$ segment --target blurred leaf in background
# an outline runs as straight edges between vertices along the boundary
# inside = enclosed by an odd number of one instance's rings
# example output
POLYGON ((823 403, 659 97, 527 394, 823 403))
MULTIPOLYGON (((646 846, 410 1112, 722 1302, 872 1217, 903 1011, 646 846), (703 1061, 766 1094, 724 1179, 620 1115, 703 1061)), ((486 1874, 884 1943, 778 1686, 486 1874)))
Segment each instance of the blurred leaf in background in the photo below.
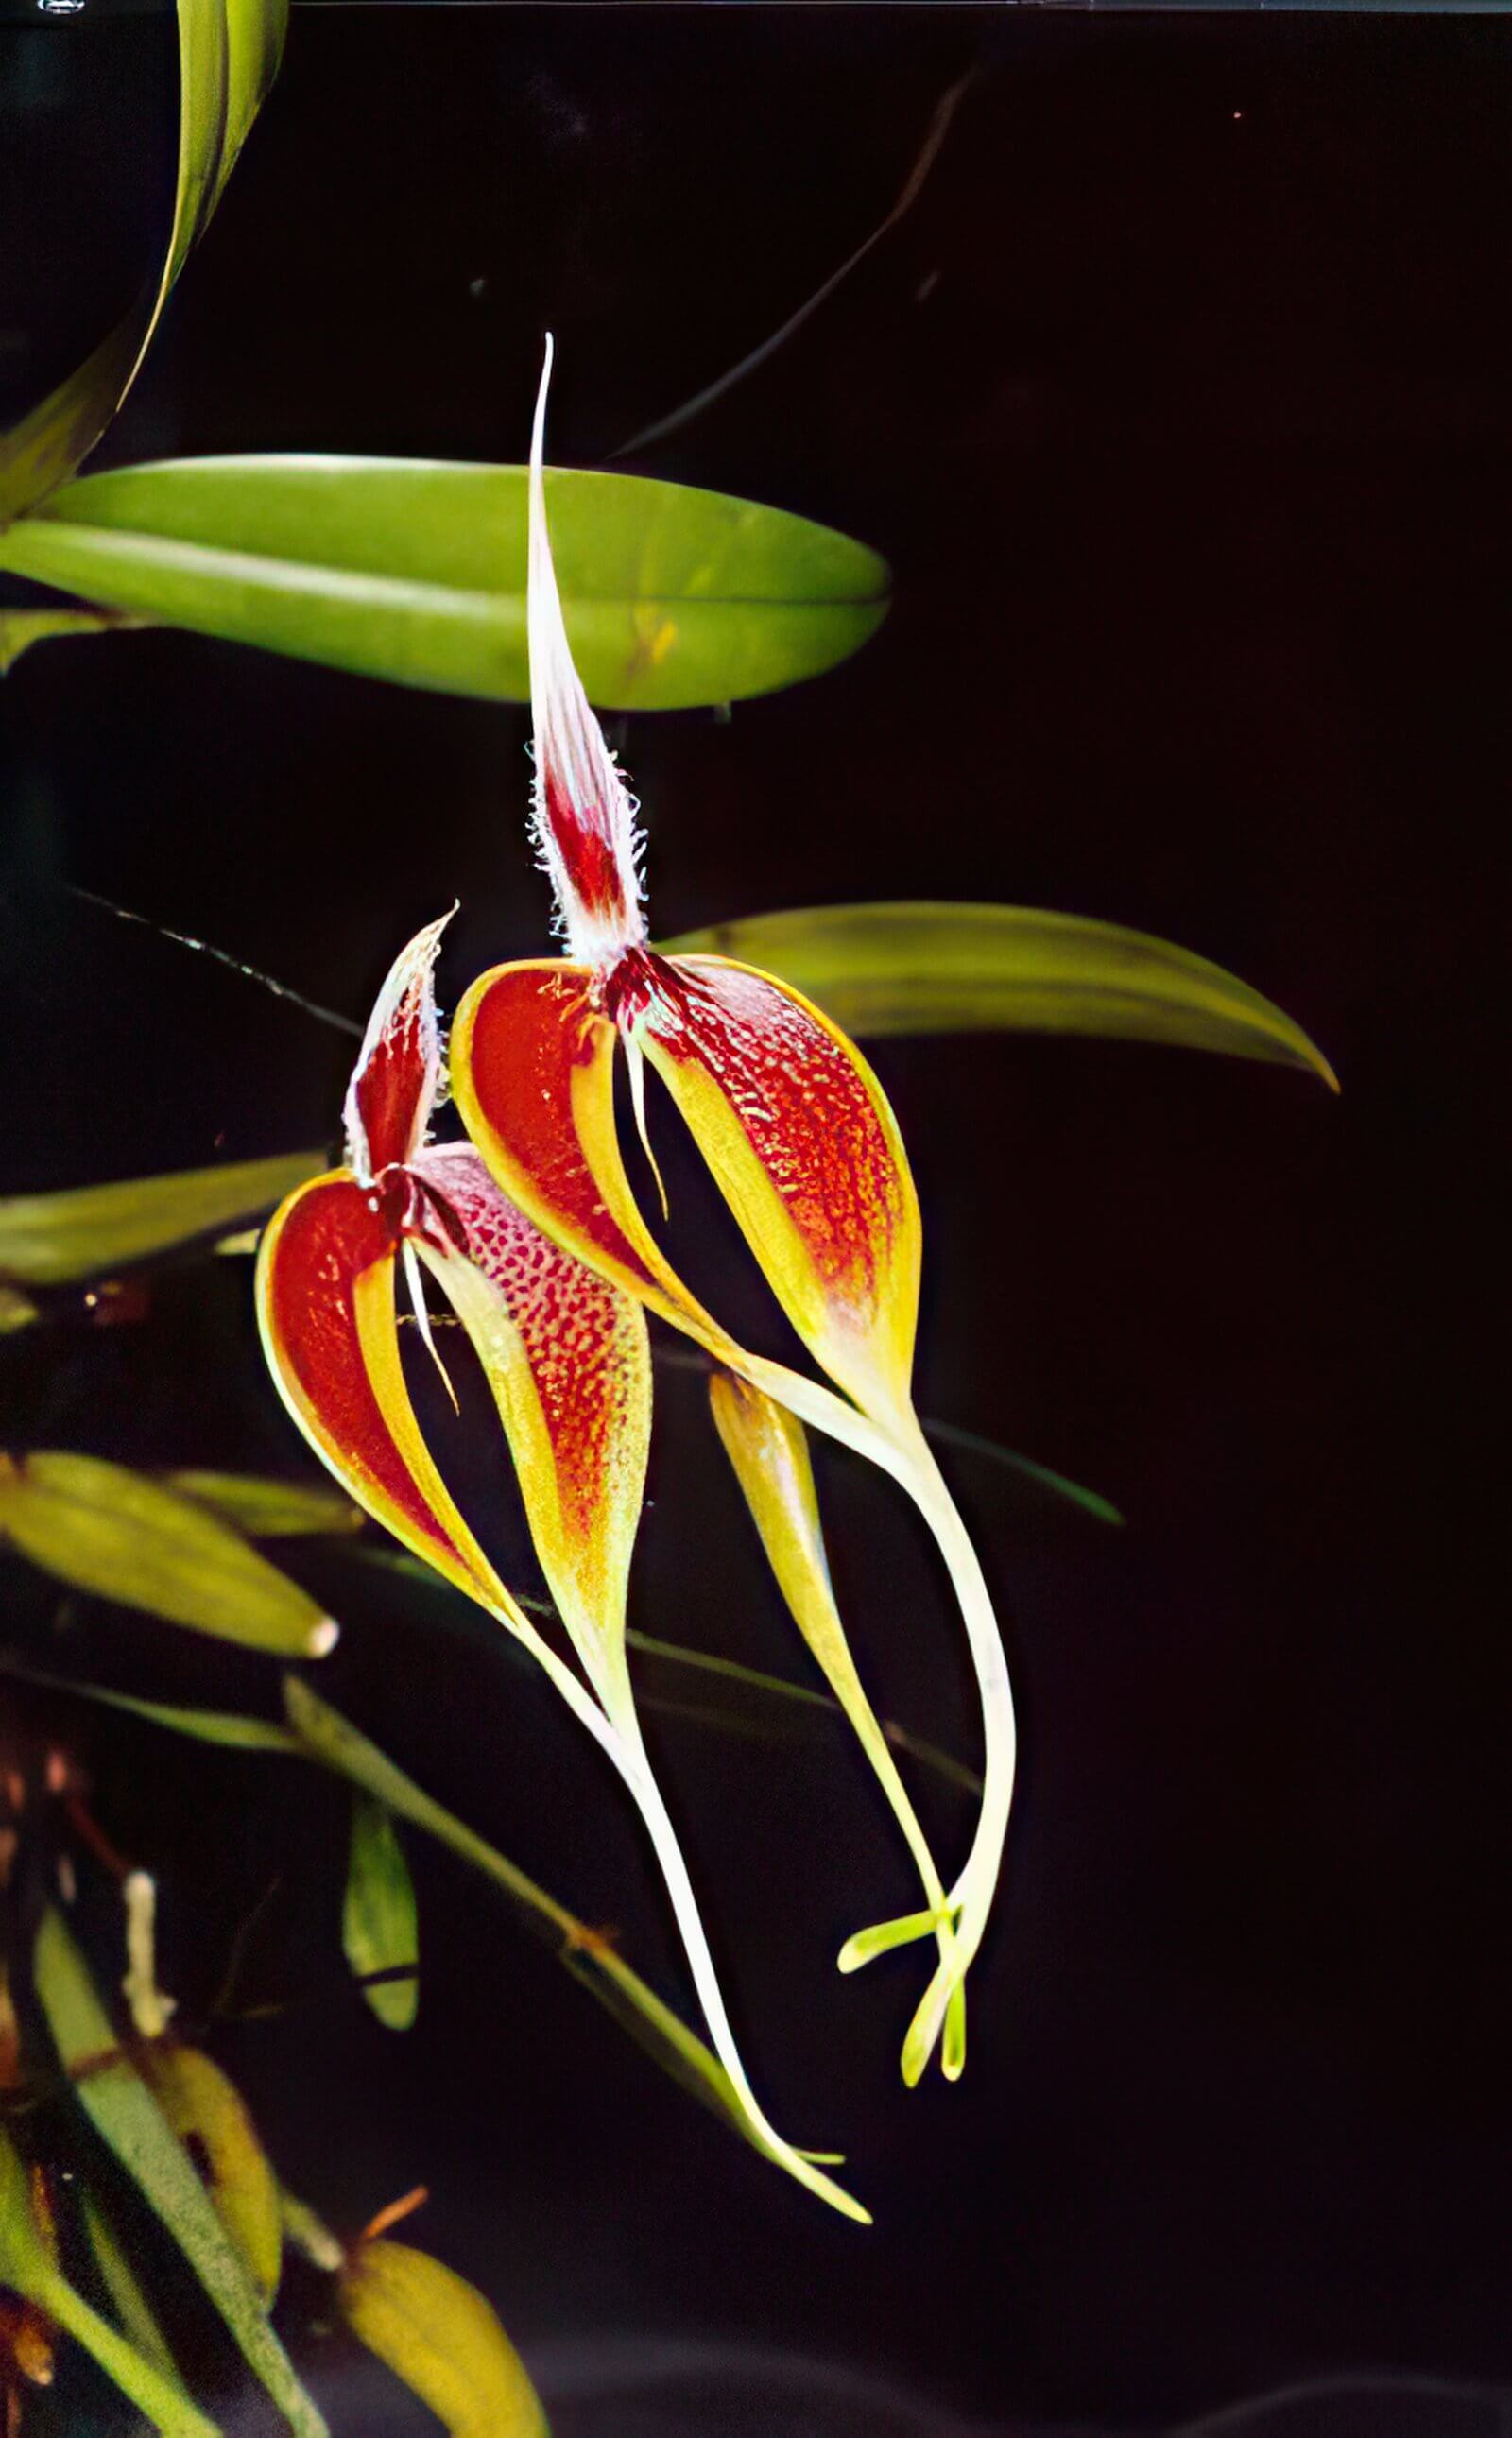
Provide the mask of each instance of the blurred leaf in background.
POLYGON ((339 1630, 316 1600, 202 1505, 132 1470, 97 1458, 60 1451, 37 1451, 14 1459, 0 1453, 0 1541, 8 1538, 35 1564, 79 1591, 135 1608, 210 1635, 288 1657, 322 1656, 334 1646, 339 1630))

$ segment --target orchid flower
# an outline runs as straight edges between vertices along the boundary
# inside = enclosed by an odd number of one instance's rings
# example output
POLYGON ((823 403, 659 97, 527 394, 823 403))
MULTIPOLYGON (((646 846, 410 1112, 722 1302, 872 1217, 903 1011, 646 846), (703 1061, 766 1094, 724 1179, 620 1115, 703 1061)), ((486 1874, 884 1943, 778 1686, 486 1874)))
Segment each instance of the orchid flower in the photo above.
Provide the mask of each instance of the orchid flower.
MULTIPOLYGON (((908 1491, 930 1524, 954 1580, 982 1693, 986 1762, 982 1809, 972 1850, 944 1904, 857 1935, 841 1952, 842 1970, 916 1936, 944 1934, 940 1963, 905 2040, 904 2076, 916 2082, 936 2044, 985 1929, 1007 1830, 1015 1756, 1013 1710, 1002 1644, 982 1571, 914 1415, 910 1388, 923 1246, 918 1200, 896 1122, 877 1079, 852 1042, 801 994, 758 969, 713 955, 661 957, 647 944, 634 804, 588 701, 570 652, 553 561, 543 472, 545 406, 553 356, 550 339, 534 420, 530 475, 528 625, 535 752, 534 826, 540 860, 554 886, 566 957, 501 965, 472 984, 456 1014, 451 1051, 452 1089, 467 1131, 496 1183, 558 1247, 701 1344, 724 1368, 798 1417, 874 1459, 908 1491), (622 1158, 613 1104, 620 1051, 643 1141, 646 1065, 667 1088, 787 1318, 832 1387, 741 1348, 675 1272, 642 1215, 622 1158)), ((958 2066, 958 2023, 946 2060, 958 2066)))
POLYGON ((396 961, 375 1006, 344 1104, 347 1163, 292 1192, 263 1232, 257 1269, 258 1316, 268 1360, 284 1402, 318 1456, 365 1510, 495 1618, 528 1650, 618 1771, 638 1806, 664 1877, 713 2046, 761 2149, 839 2210, 865 2222, 867 2213, 772 2129, 754 2096, 737 2051, 679 1844, 646 1759, 625 1660, 625 1597, 649 1443, 651 1387, 646 1322, 637 1300, 545 1234, 498 1188, 470 1146, 427 1141, 444 1055, 431 980, 446 917, 423 929, 396 961), (415 1325, 429 1344, 422 1270, 435 1280, 476 1350, 504 1428, 542 1569, 583 1673, 581 1677, 521 1611, 450 1496, 421 1430, 403 1373, 396 1279, 402 1266, 415 1325))

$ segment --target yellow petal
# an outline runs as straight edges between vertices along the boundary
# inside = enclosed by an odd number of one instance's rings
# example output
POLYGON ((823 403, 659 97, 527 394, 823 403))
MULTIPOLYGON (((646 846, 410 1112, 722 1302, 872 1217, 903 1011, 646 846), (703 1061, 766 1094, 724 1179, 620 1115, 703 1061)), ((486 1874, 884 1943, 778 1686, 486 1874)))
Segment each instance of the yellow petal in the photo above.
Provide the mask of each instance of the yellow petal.
POLYGON ((453 2438, 547 2438, 546 2417, 526 2372, 492 2307, 471 2285, 435 2259, 407 2245, 381 2238, 363 2244, 351 2257, 337 2285, 341 2312, 351 2331, 427 2405, 453 2438))

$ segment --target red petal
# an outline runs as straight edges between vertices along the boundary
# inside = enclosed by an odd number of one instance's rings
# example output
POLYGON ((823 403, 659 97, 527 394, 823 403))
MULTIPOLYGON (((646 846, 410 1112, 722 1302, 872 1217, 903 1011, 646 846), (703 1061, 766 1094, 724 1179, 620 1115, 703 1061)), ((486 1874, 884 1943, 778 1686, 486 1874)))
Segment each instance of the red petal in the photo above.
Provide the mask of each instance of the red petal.
POLYGON ((454 1097, 468 1132, 506 1195, 558 1242, 654 1309, 723 1345, 724 1334, 681 1285, 645 1228, 624 1173, 614 1122, 613 1082, 617 1029, 592 1003, 590 968, 549 959, 498 967, 473 983, 458 1009, 452 1031, 451 1069, 454 1097))
POLYGON ((441 1040, 431 972, 449 913, 418 932, 396 960, 378 997, 343 1108, 350 1165, 364 1183, 388 1165, 407 1162, 425 1140, 441 1070, 441 1040))
POLYGON ((409 1547, 460 1587, 494 1609, 514 1606, 448 1494, 421 1439, 401 1370, 395 1309, 395 1233, 373 1195, 346 1172, 336 1172, 295 1191, 263 1232, 257 1276, 259 1322, 270 1365, 287 1405, 317 1454, 356 1500, 409 1547))
POLYGON ((870 1068, 844 1035, 800 995, 752 968, 710 956, 656 963, 633 1033, 673 1096, 783 1310, 816 1358, 867 1413, 912 1431, 909 1387, 919 1297, 921 1230, 917 1198, 895 1119, 870 1068))

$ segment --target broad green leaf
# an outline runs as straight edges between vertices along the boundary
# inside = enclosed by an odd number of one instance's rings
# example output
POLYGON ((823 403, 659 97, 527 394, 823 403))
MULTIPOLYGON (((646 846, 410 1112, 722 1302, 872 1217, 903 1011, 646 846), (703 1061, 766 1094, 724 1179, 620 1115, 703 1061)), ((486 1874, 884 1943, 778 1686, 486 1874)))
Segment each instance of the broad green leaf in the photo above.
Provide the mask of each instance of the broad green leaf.
POLYGON ((337 2282, 340 2309, 350 2330, 431 2409, 453 2438, 547 2438, 547 2421, 525 2369, 492 2308, 476 2289, 443 2264, 412 2247, 380 2237, 356 2249, 337 2282))
POLYGON ((288 0, 179 0, 180 130, 173 217, 162 269, 89 358, 0 442, 0 522, 24 511, 73 473, 95 446, 134 380, 169 292, 189 252, 215 209, 253 120, 276 73, 286 27, 288 0))
MULTIPOLYGON (((392 1815, 384 1805, 359 1788, 353 1792, 350 1847, 343 1919, 343 1951, 355 1975, 360 1977, 417 1965, 419 1921, 413 1882, 392 1815)), ((376 2018, 389 2029, 407 2030, 415 2021, 418 2000, 418 1974, 412 1969, 410 1977, 364 1984, 363 1993, 376 2018)))
POLYGON ((104 610, 85 609, 16 610, 0 610, 0 678, 9 673, 22 654, 40 642, 62 637, 93 634, 137 627, 147 623, 104 610))
POLYGON ((146 1476, 101 1458, 63 1452, 38 1451, 13 1460, 0 1454, 0 1541, 8 1536, 33 1564, 79 1591, 136 1608, 209 1635, 288 1656, 322 1656, 333 1647, 339 1630, 312 1598, 209 1511, 146 1476))
POLYGON ((251 2274, 266 2309, 271 2307, 278 2287, 283 2241, 277 2184, 242 2096, 216 2062, 199 2049, 175 2043, 155 2043, 144 2049, 137 2062, 171 2129, 189 2150, 223 2230, 251 2274))
POLYGON ((716 953, 760 966, 800 990, 848 1032, 860 1036, 986 1030, 1030 1031, 1134 1039, 1209 1050, 1307 1069, 1337 1090, 1333 1069, 1301 1029, 1278 1008, 1218 965, 1159 939, 1088 918, 991 904, 901 902, 810 909, 731 920, 666 943, 669 953, 716 953))
POLYGON ((40 1287, 72 1283, 164 1252, 275 1206, 290 1190, 328 1166, 322 1152, 281 1154, 265 1159, 0 1200, 0 1278, 40 1287))
POLYGON ((87 2190, 80 2195, 80 2207, 86 2232, 100 2277, 123 2331, 137 2351, 175 2387, 183 2387, 175 2358, 126 2252, 98 2203, 87 2190))
POLYGON ((335 1490, 316 1483, 307 1484, 245 1474, 188 1469, 171 1471, 164 1476, 168 1487, 210 1510, 252 1539, 356 1533, 365 1521, 360 1510, 335 1490))
MULTIPOLYGON (((522 701, 529 698, 525 615, 527 477, 525 467, 292 455, 201 459, 132 468, 74 483, 0 536, 0 565, 117 610, 379 678, 466 696, 522 701)), ((776 689, 827 669, 863 645, 886 614, 887 565, 866 546, 792 514, 711 492, 622 475, 560 469, 546 475, 552 532, 570 640, 589 697, 601 706, 636 711, 717 704, 776 689)))
POLYGON ((91 2355, 103 2372, 163 2438, 221 2438, 217 2427, 192 2404, 177 2382, 117 2331, 80 2296, 62 2273, 41 2234, 32 2206, 26 2172, 7 2132, 0 2127, 0 2282, 41 2309, 91 2355))
MULTIPOLYGON (((131 2058, 121 2050, 84 1961, 59 1913, 51 1909, 43 1917, 32 1959, 36 1992, 65 2072, 73 2077, 79 2104, 165 2227, 221 2316, 250 2366, 299 2438, 327 2438, 325 2423, 302 2386, 268 2321, 254 2279, 220 2224, 193 2164, 131 2058)), ((197 2414, 190 2428, 208 2428, 197 2414)))

